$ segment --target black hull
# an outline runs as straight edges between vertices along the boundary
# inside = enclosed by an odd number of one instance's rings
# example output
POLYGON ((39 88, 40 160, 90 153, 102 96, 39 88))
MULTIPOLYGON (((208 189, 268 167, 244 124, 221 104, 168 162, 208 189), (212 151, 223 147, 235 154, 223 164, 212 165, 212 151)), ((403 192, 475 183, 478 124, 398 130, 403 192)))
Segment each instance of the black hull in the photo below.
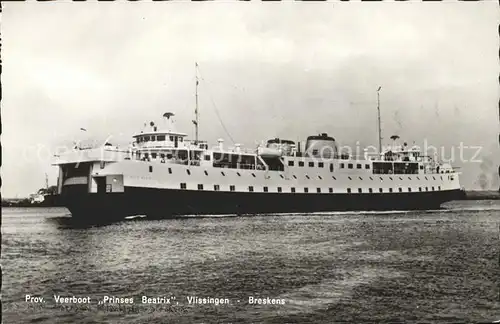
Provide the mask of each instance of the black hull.
POLYGON ((60 203, 69 209, 73 217, 80 220, 99 221, 122 219, 128 216, 137 215, 145 215, 149 218, 168 218, 182 215, 253 214, 278 213, 303 213, 337 211, 365 211, 438 209, 442 203, 463 198, 463 192, 459 190, 407 193, 364 193, 360 194, 300 193, 251 193, 158 189, 127 187, 124 193, 86 193, 86 186, 75 186, 64 187, 60 203))

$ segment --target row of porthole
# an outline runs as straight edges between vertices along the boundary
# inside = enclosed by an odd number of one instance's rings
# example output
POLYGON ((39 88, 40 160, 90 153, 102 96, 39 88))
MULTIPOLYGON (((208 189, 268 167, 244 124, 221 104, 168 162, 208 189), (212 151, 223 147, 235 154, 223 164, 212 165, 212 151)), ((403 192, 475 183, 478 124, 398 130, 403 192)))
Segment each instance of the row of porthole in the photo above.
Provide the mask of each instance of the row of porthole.
MULTIPOLYGON (((181 183, 180 186, 181 189, 187 189, 187 183, 181 183)), ((220 185, 213 185, 214 191, 220 191, 220 185)), ((204 190, 204 184, 198 184, 197 189, 200 190, 204 190)), ((236 191, 235 185, 230 185, 229 188, 230 191, 236 191)), ((267 186, 263 186, 263 192, 270 192, 267 186)), ((248 190, 250 192, 254 192, 254 187, 249 185, 248 190)), ((290 190, 291 193, 295 193, 297 188, 291 187, 290 190)), ((322 193, 322 188, 316 188, 316 193, 322 193)), ((283 192, 281 187, 277 187, 277 192, 279 193, 283 192)), ((304 187, 304 193, 308 193, 310 188, 304 187)), ((373 189, 369 188, 367 193, 373 193, 373 189)), ((329 193, 333 193, 333 188, 328 188, 329 193)), ((347 193, 352 193, 351 188, 347 188, 347 193)), ((363 193, 362 188, 358 188, 358 193, 363 193)), ((384 193, 383 188, 379 188, 379 193, 384 193)), ((422 187, 418 187, 420 193, 424 191, 422 187)), ((390 194, 393 192, 393 188, 388 188, 390 194)), ((435 186, 431 186, 431 191, 435 191, 435 186)), ((403 192, 403 188, 399 187, 399 192, 403 192)), ((412 192, 412 188, 408 188, 408 192, 412 192)), ((425 186, 425 191, 427 192, 429 188, 425 186)), ((438 186, 438 191, 440 191, 442 187, 438 186)))
MULTIPOLYGON (((190 169, 186 169, 186 174, 191 175, 190 169)), ((173 169, 169 168, 168 169, 169 174, 172 174, 172 170, 173 169)), ((152 166, 149 166, 149 171, 152 172, 152 166)), ((349 181, 354 179, 350 176, 348 176, 349 181)), ((205 169, 204 173, 207 177, 208 173, 205 169)), ((323 179, 319 174, 318 177, 321 181, 323 179)), ((221 173, 224 177, 226 175, 225 174, 222 170, 221 173)), ((284 178, 283 174, 280 174, 280 176, 283 180, 284 178)), ((240 172, 236 172, 238 176, 241 176, 240 172)), ((297 179, 296 175, 292 175, 294 179, 297 179)), ((333 180, 337 180, 335 176, 332 176, 333 180)), ((257 176, 253 173, 251 173, 254 178, 257 176)), ((307 175, 305 175, 306 178, 309 179, 311 178, 307 175)), ((392 181, 395 180, 391 177, 388 178, 392 181)), ((403 178, 398 176, 399 180, 403 180, 403 178)), ((359 176, 358 178, 363 181, 363 178, 359 176)), ((370 180, 374 180, 373 177, 369 177, 370 180)), ((381 177, 379 177, 381 181, 385 180, 381 177)), ((413 179, 410 177, 407 178, 411 181, 413 179)), ((440 179, 443 180, 443 176, 440 176, 440 179)), ((417 180, 420 180, 420 177, 416 177, 417 180)), ((424 177, 428 182, 428 177, 424 177)), ((433 175, 433 180, 437 180, 436 179, 433 175)))

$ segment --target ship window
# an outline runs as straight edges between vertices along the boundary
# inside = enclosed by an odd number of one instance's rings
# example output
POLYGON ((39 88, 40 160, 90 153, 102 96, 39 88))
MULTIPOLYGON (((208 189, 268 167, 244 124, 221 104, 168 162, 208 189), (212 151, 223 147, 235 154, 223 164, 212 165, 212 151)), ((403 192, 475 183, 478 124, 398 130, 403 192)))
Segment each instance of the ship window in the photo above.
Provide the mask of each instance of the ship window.
POLYGON ((425 191, 428 191, 428 187, 425 187, 425 191))
POLYGON ((318 175, 318 177, 321 181, 322 179, 322 177, 318 175))
POLYGON ((347 193, 351 193, 351 188, 347 188, 347 193))
POLYGON ((299 161, 298 164, 299 167, 304 167, 304 162, 303 161, 299 161))
POLYGON ((370 165, 369 164, 365 164, 365 169, 370 169, 370 165))
POLYGON ((158 135, 157 138, 158 141, 165 141, 165 135, 158 135))
POLYGON ((148 136, 144 136, 144 141, 146 142, 150 140, 150 137, 148 136))
POLYGON ((151 141, 156 141, 156 136, 151 136, 151 141))
POLYGON ((306 177, 307 179, 311 179, 310 178, 307 174, 306 177))
POLYGON ((237 174, 238 176, 242 176, 241 175, 238 171, 237 174))
POLYGON ((220 190, 220 186, 218 185, 214 185, 214 191, 219 191, 220 190))
POLYGON ((391 177, 388 178, 392 181, 394 179, 391 177))
POLYGON ((254 190, 253 186, 249 186, 248 188, 249 192, 253 192, 254 190))
POLYGON ((425 180, 428 180, 427 176, 426 178, 425 176, 425 180))
POLYGON ((225 175, 225 173, 221 171, 221 173, 224 177, 225 175))
POLYGON ((352 179, 349 175, 348 178, 349 180, 353 180, 352 179))
POLYGON ((179 137, 179 142, 183 142, 183 137, 179 137))
POLYGON ((398 178, 401 180, 403 180, 403 178, 401 177, 398 178))
POLYGON ((381 188, 379 188, 379 192, 382 193, 383 191, 383 189, 381 188))
POLYGON ((253 175, 251 176, 256 177, 254 173, 251 174, 253 175))
POLYGON ((357 164, 357 169, 362 169, 362 165, 361 164, 357 164))
POLYGON ((277 190, 280 194, 282 192, 282 188, 281 187, 277 187, 277 190))
POLYGON ((151 155, 153 159, 156 159, 157 157, 157 153, 152 153, 151 155))
POLYGON ((333 193, 333 188, 329 188, 329 193, 333 193))
POLYGON ((235 186, 234 185, 230 185, 230 191, 235 191, 235 186))
POLYGON ((266 192, 268 192, 268 188, 266 185, 264 188, 263 186, 263 191, 266 192))
POLYGON ((291 192, 294 193, 296 192, 294 187, 291 187, 291 192))
POLYGON ((149 166, 149 172, 153 172, 153 167, 151 166, 149 166))
POLYGON ((373 178, 371 177, 368 178, 373 181, 373 178))
POLYGON ((344 163, 340 163, 340 168, 344 168, 344 163))
POLYGON ((160 156, 160 158, 164 159, 165 158, 165 154, 163 153, 161 153, 160 156))
POLYGON ((392 193, 393 192, 393 188, 389 188, 389 192, 392 193))
POLYGON ((412 180, 411 177, 408 177, 409 180, 412 180))
POLYGON ((207 154, 206 156, 205 154, 204 160, 206 161, 210 161, 211 160, 211 156, 207 154))
POLYGON ((168 168, 168 173, 171 174, 172 174, 172 169, 170 168, 168 168))
POLYGON ((383 178, 381 177, 379 177, 382 182, 383 180, 383 178))
POLYGON ((148 153, 144 153, 144 160, 148 160, 149 158, 149 154, 148 153))
POLYGON ((298 178, 294 175, 292 176, 296 179, 298 178))
POLYGON ((198 184, 198 190, 203 190, 203 184, 198 184))
POLYGON ((304 188, 304 193, 308 193, 308 188, 306 188, 308 187, 304 188))
POLYGON ((418 180, 420 180, 420 178, 418 177, 415 178, 418 180))
POLYGON ((294 166, 294 161, 288 161, 288 166, 294 166))
POLYGON ((373 191, 373 189, 371 188, 369 188, 369 193, 372 193, 373 191))
POLYGON ((180 186, 181 189, 186 189, 187 188, 186 183, 181 183, 180 186))
POLYGON ((324 163, 323 162, 319 162, 318 165, 318 167, 323 168, 324 167, 324 163))
POLYGON ((208 173, 205 169, 204 173, 207 177, 208 175, 208 173))
POLYGON ((440 179, 443 180, 443 178, 444 177, 440 176, 440 179))
POLYGON ((333 176, 331 177, 335 180, 337 179, 333 176))
POLYGON ((321 188, 317 188, 317 193, 321 193, 321 188))
POLYGON ((348 166, 349 169, 353 169, 353 164, 349 163, 348 166))
POLYGON ((100 161, 100 168, 103 169, 104 169, 105 165, 105 162, 104 161, 100 161))
POLYGON ((187 169, 186 171, 189 176, 191 174, 190 171, 190 170, 187 169))
POLYGON ((173 136, 169 136, 169 140, 172 141, 174 141, 174 137, 173 136))
POLYGON ((362 193, 362 188, 358 188, 358 193, 362 193))
POLYGON ((314 162, 310 162, 308 163, 309 167, 314 167, 314 162))
POLYGON ((432 191, 434 191, 435 190, 433 185, 432 187, 432 191))
POLYGON ((425 168, 423 167, 425 166, 421 165, 418 167, 422 170, 425 168))
POLYGON ((331 164, 330 165, 330 172, 333 172, 334 171, 334 167, 333 163, 331 164))
POLYGON ((402 192, 402 188, 401 187, 397 189, 399 190, 397 191, 402 192))
POLYGON ((362 177, 360 177, 358 178, 362 181, 363 180, 362 177))
POLYGON ((438 186, 438 190, 441 190, 441 188, 442 187, 438 186))
POLYGON ((284 178, 284 177, 281 173, 280 176, 283 180, 284 178))
POLYGON ((433 175, 433 178, 432 176, 433 180, 437 180, 436 179, 433 175))
POLYGON ((408 192, 412 192, 412 189, 410 188, 408 188, 408 192))
POLYGON ((420 186, 419 188, 419 192, 422 192, 422 188, 420 186))

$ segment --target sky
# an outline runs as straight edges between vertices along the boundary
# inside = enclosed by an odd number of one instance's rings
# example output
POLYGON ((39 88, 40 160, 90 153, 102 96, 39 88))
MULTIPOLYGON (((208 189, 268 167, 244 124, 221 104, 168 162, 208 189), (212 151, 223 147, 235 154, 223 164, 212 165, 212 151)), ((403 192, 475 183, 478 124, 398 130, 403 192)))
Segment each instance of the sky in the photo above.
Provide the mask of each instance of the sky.
POLYGON ((112 143, 125 144, 151 120, 160 125, 163 112, 174 112, 178 130, 193 136, 195 76, 195 61, 199 64, 200 137, 215 145, 218 138, 223 138, 228 146, 236 142, 253 149, 259 141, 277 137, 303 142, 307 136, 325 132, 332 136, 342 145, 377 145, 377 90, 379 86, 383 142, 389 144, 389 136, 396 134, 409 143, 435 145, 449 158, 455 153, 454 165, 462 168, 462 185, 469 189, 498 189, 499 183, 497 169, 500 162, 498 100, 498 26, 500 13, 495 1, 426 3, 414 2, 335 2, 284 2, 276 3, 216 1, 207 2, 125 2, 121 3, 21 2, 3 4, 2 27, 2 187, 2 197, 25 197, 45 185, 45 173, 51 185, 56 183, 57 168, 51 165, 54 152, 76 140, 111 138, 112 143), (458 160, 460 143, 466 147, 458 160))

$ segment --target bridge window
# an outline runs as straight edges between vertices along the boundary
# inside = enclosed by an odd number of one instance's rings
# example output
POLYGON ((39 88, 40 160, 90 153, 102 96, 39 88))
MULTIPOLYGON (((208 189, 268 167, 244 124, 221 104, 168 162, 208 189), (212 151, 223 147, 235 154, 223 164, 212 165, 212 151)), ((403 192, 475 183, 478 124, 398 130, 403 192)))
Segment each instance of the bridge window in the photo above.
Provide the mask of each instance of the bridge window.
POLYGON ((293 193, 297 192, 296 191, 294 187, 291 187, 291 192, 293 193))
POLYGON ((304 193, 308 193, 308 188, 304 188, 304 193))
POLYGON ((235 191, 235 186, 234 185, 230 185, 230 191, 235 191))
POLYGON ((361 164, 357 164, 357 169, 362 169, 362 165, 361 164))
POLYGON ((207 155, 204 156, 204 160, 206 161, 210 161, 211 160, 211 156, 207 154, 207 155))
POLYGON ((351 163, 348 164, 348 169, 353 169, 353 164, 351 163))
POLYGON ((151 136, 151 141, 156 141, 156 136, 151 136))
POLYGON ((153 159, 156 159, 157 157, 157 153, 152 153, 151 155, 153 159))
POLYGON ((249 186, 248 188, 249 192, 253 192, 254 190, 253 186, 249 186))
POLYGON ((203 184, 198 184, 198 190, 203 190, 203 184))
POLYGON ((158 135, 157 137, 157 141, 165 141, 165 135, 158 135))
POLYGON ((220 186, 218 185, 214 185, 214 191, 219 191, 220 190, 220 186))
POLYGON ((280 194, 282 192, 282 188, 281 187, 277 187, 277 190, 280 194))
POLYGON ((384 162, 373 162, 373 173, 376 174, 389 174, 393 173, 393 165, 392 163, 384 162))
POLYGON ((288 166, 294 166, 294 161, 288 161, 288 166))
POLYGON ((186 189, 187 188, 186 183, 181 183, 180 186, 181 189, 186 189))
POLYGON ((174 141, 174 136, 170 135, 172 136, 169 136, 169 140, 172 141, 174 141))
POLYGON ((303 161, 299 161, 298 164, 299 167, 304 167, 304 162, 303 161))
POLYGON ((144 136, 144 140, 145 142, 150 141, 150 137, 148 136, 144 136))
POLYGON ((266 185, 264 188, 263 186, 263 191, 266 192, 268 192, 268 188, 266 185))
POLYGON ((314 167, 314 162, 310 162, 308 163, 309 167, 314 167))
POLYGON ((318 166, 319 168, 323 168, 324 167, 324 163, 322 162, 318 162, 318 166))

